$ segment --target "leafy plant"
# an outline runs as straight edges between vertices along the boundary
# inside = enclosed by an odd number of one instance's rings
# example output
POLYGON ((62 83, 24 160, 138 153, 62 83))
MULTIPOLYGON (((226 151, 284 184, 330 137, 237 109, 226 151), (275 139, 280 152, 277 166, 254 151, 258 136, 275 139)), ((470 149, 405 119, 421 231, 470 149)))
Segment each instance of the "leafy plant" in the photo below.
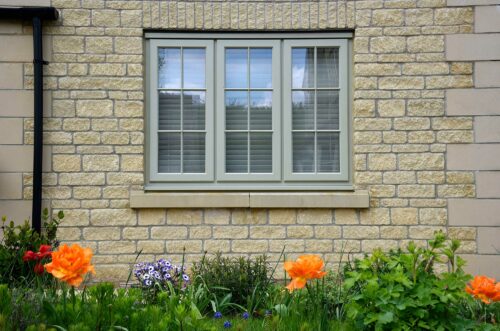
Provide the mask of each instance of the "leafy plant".
MULTIPOLYGON (((40 234, 33 230, 30 224, 27 220, 21 225, 15 225, 13 221, 7 222, 6 216, 2 218, 2 222, 1 229, 3 233, 3 238, 0 242, 0 283, 7 283, 11 285, 15 285, 22 284, 27 285, 32 283, 36 276, 32 264, 26 264, 23 260, 23 256, 26 251, 38 251, 41 245, 49 245, 53 248, 57 247, 58 243, 56 239, 57 229, 61 221, 64 217, 64 213, 61 210, 54 218, 49 218, 49 213, 46 208, 42 213, 43 226, 40 234)), ((44 283, 51 281, 51 277, 41 277, 44 283)))
POLYGON ((392 251, 386 254, 377 249, 371 256, 355 262, 354 266, 346 271, 345 288, 356 292, 346 306, 348 317, 356 321, 356 327, 360 329, 391 330, 418 330, 425 329, 448 330, 456 330, 465 329, 471 326, 471 321, 466 320, 459 312, 460 302, 466 298, 465 285, 470 277, 462 271, 463 260, 455 254, 460 245, 458 241, 454 240, 447 244, 445 235, 441 232, 437 232, 433 241, 429 241, 429 248, 417 248, 413 242, 409 244, 406 252, 399 251, 392 251), (434 271, 435 263, 447 263, 451 271, 439 274, 434 271))

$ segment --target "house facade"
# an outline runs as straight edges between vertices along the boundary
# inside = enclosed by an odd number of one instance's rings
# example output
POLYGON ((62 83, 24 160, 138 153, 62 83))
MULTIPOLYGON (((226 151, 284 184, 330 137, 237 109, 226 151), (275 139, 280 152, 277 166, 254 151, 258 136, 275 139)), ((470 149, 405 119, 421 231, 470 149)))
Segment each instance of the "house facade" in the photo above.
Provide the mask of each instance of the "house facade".
MULTIPOLYGON (((77 242, 93 249, 98 279, 124 282, 137 256, 143 261, 166 256, 176 259, 198 260, 205 252, 249 256, 266 253, 276 260, 283 249, 288 258, 304 253, 318 253, 332 266, 349 254, 360 256, 378 247, 385 250, 406 246, 410 240, 423 245, 439 229, 462 241, 461 254, 468 262, 468 271, 500 278, 500 0, 232 1, 0 0, 0 6, 53 6, 60 12, 57 21, 43 21, 44 74, 43 167, 43 204, 53 212, 63 210, 66 216, 58 232, 62 242, 77 242)), ((0 31, 0 214, 19 222, 30 217, 33 176, 33 41, 31 21, 1 20, 0 31)))

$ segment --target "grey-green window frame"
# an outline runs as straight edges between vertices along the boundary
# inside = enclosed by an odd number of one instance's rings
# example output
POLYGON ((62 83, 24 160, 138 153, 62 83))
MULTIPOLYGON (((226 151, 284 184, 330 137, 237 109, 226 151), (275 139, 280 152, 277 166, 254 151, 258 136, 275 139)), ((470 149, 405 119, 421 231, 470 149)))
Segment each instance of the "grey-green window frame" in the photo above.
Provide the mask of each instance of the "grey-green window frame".
POLYGON ((272 88, 273 92, 272 109, 272 173, 250 173, 246 174, 225 172, 225 154, 226 150, 225 145, 225 111, 220 111, 216 116, 216 133, 217 147, 221 154, 216 157, 217 179, 222 182, 235 181, 279 181, 281 174, 281 163, 280 159, 281 151, 281 109, 280 72, 279 68, 281 55, 280 42, 277 40, 221 40, 217 42, 217 48, 216 67, 219 72, 216 78, 216 105, 224 105, 224 94, 226 90, 225 83, 225 58, 223 55, 226 48, 272 48, 272 88))
POLYGON ((213 138, 214 132, 213 128, 214 124, 213 105, 213 85, 210 79, 213 77, 213 51, 214 43, 210 40, 160 40, 156 39, 149 42, 149 51, 147 55, 148 61, 148 73, 150 77, 147 88, 149 97, 148 100, 148 108, 158 110, 158 70, 151 70, 151 68, 158 68, 158 49, 163 48, 206 48, 206 55, 205 76, 206 104, 205 127, 206 134, 205 149, 205 173, 160 173, 158 170, 158 143, 159 121, 158 111, 148 111, 148 138, 147 150, 150 158, 148 166, 149 174, 149 180, 153 182, 177 182, 192 181, 205 182, 214 180, 213 162, 214 154, 210 152, 213 148, 214 139, 213 138))
MULTIPOLYGON (((146 181, 145 190, 156 191, 243 191, 287 191, 352 190, 352 151, 350 99, 352 94, 351 82, 352 52, 351 33, 198 33, 167 32, 163 33, 152 32, 146 34, 146 123, 146 181), (278 117, 280 124, 272 131, 280 133, 279 140, 280 153, 276 153, 273 140, 273 178, 259 177, 259 173, 249 178, 221 175, 221 164, 224 160, 220 140, 222 111, 219 104, 221 68, 207 72, 216 65, 220 58, 217 50, 220 44, 237 45, 251 47, 268 42, 279 43, 280 58, 278 84, 280 109, 275 113, 273 108, 273 121, 278 117), (158 146, 154 139, 155 115, 157 111, 154 96, 157 62, 156 56, 157 47, 172 45, 179 47, 191 47, 207 45, 207 69, 206 78, 207 82, 206 123, 207 136, 206 147, 206 174, 166 174, 157 172, 158 146), (314 174, 291 174, 291 163, 286 161, 293 155, 290 148, 291 126, 291 112, 290 101, 287 97, 286 67, 291 61, 287 54, 289 48, 294 46, 299 47, 308 47, 335 46, 340 48, 339 62, 341 99, 339 124, 341 157, 340 173, 314 174), (280 166, 275 171, 276 157, 280 166)), ((273 72, 273 83, 275 78, 273 72)))
MULTIPOLYGON (((349 152, 348 135, 349 117, 348 106, 349 75, 348 64, 348 47, 347 40, 334 39, 328 40, 319 39, 309 40, 302 40, 290 39, 284 40, 283 47, 283 101, 283 119, 284 129, 283 150, 291 152, 284 154, 284 179, 290 181, 345 181, 349 179, 349 152), (293 47, 314 47, 315 51, 319 47, 339 47, 339 123, 340 171, 337 173, 293 173, 292 168, 292 108, 291 99, 292 83, 291 70, 286 69, 291 67, 291 62, 292 56, 291 52, 293 47)), ((316 64, 314 70, 314 76, 317 76, 316 64)), ((313 89, 316 90, 316 83, 313 89)), ((315 159, 318 157, 315 152, 315 159)), ((319 132, 315 128, 314 132, 319 132)))

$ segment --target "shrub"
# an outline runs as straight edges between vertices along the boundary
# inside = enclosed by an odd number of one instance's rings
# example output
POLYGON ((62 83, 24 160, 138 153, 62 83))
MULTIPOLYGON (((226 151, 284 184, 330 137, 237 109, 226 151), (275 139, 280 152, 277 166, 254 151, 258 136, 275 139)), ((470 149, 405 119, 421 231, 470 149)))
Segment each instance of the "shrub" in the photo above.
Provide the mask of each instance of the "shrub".
POLYGON ((195 285, 203 285, 207 287, 211 293, 213 297, 212 309, 216 311, 227 310, 231 310, 238 306, 242 309, 252 312, 260 308, 263 304, 267 294, 272 278, 270 265, 265 255, 258 256, 254 259, 242 257, 235 258, 223 257, 219 252, 213 257, 203 256, 201 261, 193 264, 192 270, 192 279, 195 285), (227 305, 227 303, 232 303, 235 305, 227 305))
MULTIPOLYGON (((47 208, 42 213, 43 225, 42 230, 40 234, 33 230, 29 222, 25 220, 24 224, 16 226, 13 221, 8 222, 4 216, 2 219, 2 226, 3 238, 0 242, 0 283, 7 283, 13 286, 19 284, 29 285, 36 276, 34 269, 35 263, 26 263, 22 260, 26 251, 38 251, 41 245, 49 245, 53 248, 57 247, 58 243, 56 239, 57 229, 59 224, 65 216, 61 210, 55 218, 49 218, 49 214, 47 208)), ((42 277, 43 282, 51 281, 51 277, 42 277)))
POLYGON ((409 244, 406 252, 398 251, 392 251, 386 254, 379 250, 375 251, 372 255, 356 262, 352 268, 347 267, 345 283, 346 289, 356 291, 347 305, 347 316, 355 320, 357 328, 362 329, 391 330, 414 330, 419 329, 458 330, 470 327, 471 321, 467 321, 460 313, 460 303, 466 298, 465 285, 469 277, 462 271, 463 261, 454 254, 459 246, 459 242, 454 240, 447 244, 443 233, 437 233, 434 240, 429 241, 429 248, 417 248, 413 242, 409 244), (451 271, 440 274, 434 271, 436 262, 446 262, 451 271), (447 260, 442 260, 443 255, 447 260))

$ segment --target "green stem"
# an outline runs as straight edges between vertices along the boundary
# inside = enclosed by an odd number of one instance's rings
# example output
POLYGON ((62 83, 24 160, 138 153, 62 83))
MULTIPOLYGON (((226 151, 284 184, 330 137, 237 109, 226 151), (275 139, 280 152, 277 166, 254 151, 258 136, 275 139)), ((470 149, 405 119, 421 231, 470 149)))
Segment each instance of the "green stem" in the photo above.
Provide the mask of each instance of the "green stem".
POLYGON ((66 300, 67 302, 66 293, 67 295, 66 291, 66 287, 64 286, 62 286, 63 303, 64 318, 65 320, 68 315, 67 312, 67 307, 66 300))
POLYGON ((75 287, 73 286, 72 285, 71 290, 72 301, 73 313, 75 310, 76 300, 75 291, 75 287))

